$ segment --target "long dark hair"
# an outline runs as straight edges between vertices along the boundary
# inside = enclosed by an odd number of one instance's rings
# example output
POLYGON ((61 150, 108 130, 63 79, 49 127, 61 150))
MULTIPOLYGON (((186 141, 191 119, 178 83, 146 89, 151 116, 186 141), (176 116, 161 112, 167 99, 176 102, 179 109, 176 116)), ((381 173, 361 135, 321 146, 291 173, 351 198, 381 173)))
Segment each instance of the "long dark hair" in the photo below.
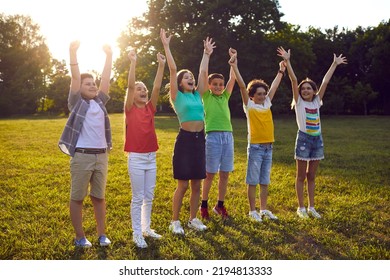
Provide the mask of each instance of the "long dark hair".
MULTIPOLYGON (((194 77, 193 73, 189 70, 187 69, 184 69, 180 70, 177 74, 177 83, 179 91, 184 92, 184 90, 180 85, 180 84, 182 80, 184 75, 187 73, 193 76, 194 77)), ((195 86, 192 92, 193 94, 195 91, 195 86)), ((194 80, 195 82, 195 77, 194 80)))
MULTIPOLYGON (((298 90, 299 94, 301 97, 302 99, 301 93, 301 89, 303 84, 308 83, 312 87, 315 92, 314 96, 313 94, 313 99, 315 98, 318 91, 318 88, 315 82, 312 80, 308 78, 307 78, 303 80, 298 84, 298 90)), ((291 103, 291 109, 293 109, 296 104, 294 98, 293 99, 291 103)))

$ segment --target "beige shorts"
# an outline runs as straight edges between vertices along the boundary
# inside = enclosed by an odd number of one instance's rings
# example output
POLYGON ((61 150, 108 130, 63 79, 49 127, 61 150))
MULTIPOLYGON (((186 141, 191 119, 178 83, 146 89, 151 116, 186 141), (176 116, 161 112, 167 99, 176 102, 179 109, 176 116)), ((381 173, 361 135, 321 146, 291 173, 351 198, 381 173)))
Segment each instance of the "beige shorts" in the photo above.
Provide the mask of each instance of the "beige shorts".
POLYGON ((92 196, 101 199, 105 199, 105 191, 107 178, 108 168, 108 153, 94 154, 88 154, 80 153, 76 152, 73 158, 72 156, 70 163, 71 179, 71 190, 70 199, 72 200, 81 201, 87 196, 88 192, 88 187, 90 183, 90 196, 92 196))

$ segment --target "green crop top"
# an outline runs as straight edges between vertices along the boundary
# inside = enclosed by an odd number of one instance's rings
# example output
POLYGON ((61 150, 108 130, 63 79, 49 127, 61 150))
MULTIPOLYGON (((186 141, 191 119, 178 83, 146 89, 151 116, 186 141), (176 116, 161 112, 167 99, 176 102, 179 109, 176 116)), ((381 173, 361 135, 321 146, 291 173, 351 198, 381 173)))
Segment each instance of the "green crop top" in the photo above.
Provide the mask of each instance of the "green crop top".
POLYGON ((180 123, 191 121, 204 121, 204 109, 202 101, 200 94, 196 91, 193 93, 183 93, 178 90, 174 104, 174 108, 178 117, 180 123))

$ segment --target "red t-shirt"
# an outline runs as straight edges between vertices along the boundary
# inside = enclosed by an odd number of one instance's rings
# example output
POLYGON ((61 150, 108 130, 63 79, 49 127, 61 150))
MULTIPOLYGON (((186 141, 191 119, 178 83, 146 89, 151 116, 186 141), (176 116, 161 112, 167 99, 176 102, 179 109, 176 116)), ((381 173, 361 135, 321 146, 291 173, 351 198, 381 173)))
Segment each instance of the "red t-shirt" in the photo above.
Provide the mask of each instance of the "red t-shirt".
POLYGON ((129 152, 143 153, 154 152, 158 150, 157 136, 156 135, 154 121, 154 117, 156 110, 150 101, 143 109, 133 105, 129 111, 125 109, 126 125, 126 134, 125 140, 124 151, 129 152))

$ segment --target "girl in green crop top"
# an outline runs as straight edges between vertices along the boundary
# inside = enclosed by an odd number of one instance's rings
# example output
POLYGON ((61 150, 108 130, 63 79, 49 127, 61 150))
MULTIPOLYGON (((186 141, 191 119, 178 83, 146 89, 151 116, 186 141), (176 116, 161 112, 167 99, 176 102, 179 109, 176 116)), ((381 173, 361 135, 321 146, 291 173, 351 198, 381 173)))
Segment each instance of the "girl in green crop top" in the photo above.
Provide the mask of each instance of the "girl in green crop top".
POLYGON ((186 69, 177 72, 177 68, 169 46, 172 35, 167 36, 165 30, 161 28, 160 35, 163 44, 170 73, 170 90, 169 94, 171 102, 180 122, 180 130, 175 143, 173 158, 173 170, 174 178, 178 180, 178 184, 173 197, 172 218, 169 228, 174 234, 184 234, 179 218, 182 201, 190 184, 191 186, 190 209, 189 227, 199 231, 204 231, 207 227, 197 218, 196 218, 199 206, 201 182, 206 176, 205 163, 204 112, 201 96, 208 88, 207 78, 209 58, 215 47, 215 43, 208 37, 203 41, 204 45, 204 51, 199 71, 198 84, 196 88, 195 81, 193 73, 186 69))

